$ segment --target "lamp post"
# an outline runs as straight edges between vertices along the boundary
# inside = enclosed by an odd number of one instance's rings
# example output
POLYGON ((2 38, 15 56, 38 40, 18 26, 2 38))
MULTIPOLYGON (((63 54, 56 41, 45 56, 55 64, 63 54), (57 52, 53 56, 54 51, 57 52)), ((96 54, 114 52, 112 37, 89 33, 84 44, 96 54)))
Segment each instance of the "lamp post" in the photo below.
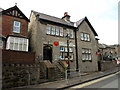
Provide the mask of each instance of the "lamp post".
POLYGON ((68 63, 67 72, 69 78, 70 75, 70 62, 69 49, 69 44, 70 34, 67 33, 66 37, 67 39, 67 51, 68 63))

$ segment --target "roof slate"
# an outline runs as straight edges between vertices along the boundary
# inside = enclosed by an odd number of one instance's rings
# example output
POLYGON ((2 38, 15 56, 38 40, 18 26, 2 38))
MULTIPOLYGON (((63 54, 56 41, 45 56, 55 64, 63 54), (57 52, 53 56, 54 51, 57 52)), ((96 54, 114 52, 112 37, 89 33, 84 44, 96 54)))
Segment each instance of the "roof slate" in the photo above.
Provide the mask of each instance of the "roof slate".
POLYGON ((65 21, 64 19, 52 16, 41 13, 39 13, 35 11, 33 11, 38 17, 39 15, 39 19, 47 20, 50 21, 62 24, 74 27, 74 22, 69 21, 65 21))
POLYGON ((95 36, 99 36, 98 35, 92 26, 87 18, 88 17, 85 17, 76 22, 66 21, 64 19, 52 16, 41 13, 37 12, 32 10, 33 13, 36 13, 34 14, 40 18, 38 19, 41 19, 53 22, 65 25, 70 26, 74 28, 78 28, 83 22, 84 21, 86 21, 90 27, 93 32, 95 36))

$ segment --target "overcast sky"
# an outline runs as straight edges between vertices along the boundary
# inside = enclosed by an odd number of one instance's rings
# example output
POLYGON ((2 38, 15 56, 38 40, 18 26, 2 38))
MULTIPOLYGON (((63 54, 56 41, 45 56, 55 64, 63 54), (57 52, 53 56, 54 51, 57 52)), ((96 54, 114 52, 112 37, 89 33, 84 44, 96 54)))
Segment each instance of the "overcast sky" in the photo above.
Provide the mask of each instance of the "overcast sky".
POLYGON ((64 12, 68 12, 68 13, 71 17, 71 21, 75 22, 86 16, 98 34, 99 42, 102 43, 110 45, 119 43, 118 42, 118 4, 119 0, 0 0, 0 8, 6 9, 11 7, 15 5, 16 2, 17 4, 17 5, 24 14, 29 18, 32 9, 38 12, 43 13, 60 18, 64 15, 64 12))

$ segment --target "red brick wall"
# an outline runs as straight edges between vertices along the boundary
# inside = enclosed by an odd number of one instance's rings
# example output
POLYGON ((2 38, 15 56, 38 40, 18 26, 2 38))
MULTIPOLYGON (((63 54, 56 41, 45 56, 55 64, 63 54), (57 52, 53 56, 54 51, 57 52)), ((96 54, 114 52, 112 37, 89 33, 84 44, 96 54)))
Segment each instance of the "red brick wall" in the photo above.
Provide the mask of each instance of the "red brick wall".
POLYGON ((3 15, 2 18, 2 33, 5 37, 6 36, 10 34, 11 34, 15 33, 13 31, 13 24, 14 20, 17 20, 21 22, 21 27, 20 34, 18 35, 22 35, 27 36, 28 32, 27 28, 28 30, 28 22, 26 20, 14 17, 5 15, 3 15))
POLYGON ((8 64, 31 64, 35 63, 35 53, 31 52, 18 51, 8 50, 2 50, 2 63, 5 64, 5 63, 8 64))

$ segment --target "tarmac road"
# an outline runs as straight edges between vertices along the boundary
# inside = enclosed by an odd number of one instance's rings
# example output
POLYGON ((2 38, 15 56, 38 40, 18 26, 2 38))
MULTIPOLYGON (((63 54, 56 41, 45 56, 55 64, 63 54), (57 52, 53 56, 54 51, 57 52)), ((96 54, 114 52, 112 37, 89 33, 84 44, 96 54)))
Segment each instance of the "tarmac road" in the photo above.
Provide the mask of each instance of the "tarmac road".
MULTIPOLYGON (((120 80, 120 72, 114 74, 112 74, 108 76, 103 77, 89 82, 85 83, 75 86, 71 87, 72 88, 76 89, 81 88, 97 88, 99 90, 98 88, 109 88, 110 90, 110 88, 114 90, 114 89, 117 90, 118 90, 118 87, 120 89, 119 85, 120 83, 119 84, 120 80)), ((85 89, 85 90, 86 90, 87 89, 85 89)), ((91 90, 92 90, 93 89, 91 89, 91 90)))

